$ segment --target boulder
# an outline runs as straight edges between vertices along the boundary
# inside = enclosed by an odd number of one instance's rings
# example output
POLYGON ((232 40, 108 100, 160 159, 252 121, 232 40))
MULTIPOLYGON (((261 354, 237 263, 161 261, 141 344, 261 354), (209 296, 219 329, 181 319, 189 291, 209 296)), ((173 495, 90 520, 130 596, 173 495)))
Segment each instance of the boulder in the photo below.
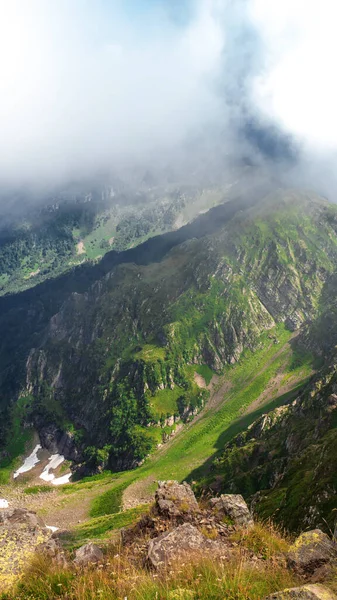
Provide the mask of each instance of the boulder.
POLYGON ((156 568, 167 565, 176 559, 185 558, 187 554, 200 554, 204 556, 206 554, 219 555, 225 553, 225 548, 221 543, 207 538, 195 527, 189 523, 185 523, 168 532, 165 533, 149 542, 147 558, 149 563, 156 568))
POLYGON ((103 553, 100 548, 96 545, 92 543, 89 543, 82 546, 75 552, 75 556, 74 563, 79 566, 85 566, 103 561, 103 553))
POLYGON ((58 539, 51 537, 50 539, 36 547, 36 552, 44 556, 48 556, 51 560, 60 566, 65 567, 67 563, 66 557, 62 547, 58 539))
POLYGON ((254 524, 253 518, 243 497, 239 494, 226 494, 219 497, 210 499, 210 506, 216 515, 221 518, 228 518, 235 525, 251 528, 254 524))
POLYGON ((337 558, 337 545, 328 536, 328 535, 317 529, 301 534, 289 549, 287 556, 287 563, 289 567, 303 575, 311 574, 324 565, 330 563, 337 558))
POLYGON ((36 547, 48 540, 51 534, 41 519, 34 512, 24 509, 15 508, 17 509, 4 510, 0 511, 0 587, 1 591, 13 583, 27 566, 34 555, 36 547))
POLYGON ((13 529, 19 529, 24 528, 33 531, 37 529, 42 529, 46 527, 43 521, 35 512, 24 509, 16 508, 9 510, 4 510, 0 511, 0 526, 1 526, 13 529))
POLYGON ((163 482, 158 482, 158 489, 155 495, 156 506, 159 513, 160 514, 166 517, 177 517, 182 516, 187 513, 194 513, 199 512, 199 507, 194 494, 190 486, 185 481, 182 485, 175 481, 165 481, 163 482))
POLYGON ((276 593, 270 595, 264 600, 337 600, 337 596, 328 589, 320 585, 306 585, 301 587, 289 589, 276 593))

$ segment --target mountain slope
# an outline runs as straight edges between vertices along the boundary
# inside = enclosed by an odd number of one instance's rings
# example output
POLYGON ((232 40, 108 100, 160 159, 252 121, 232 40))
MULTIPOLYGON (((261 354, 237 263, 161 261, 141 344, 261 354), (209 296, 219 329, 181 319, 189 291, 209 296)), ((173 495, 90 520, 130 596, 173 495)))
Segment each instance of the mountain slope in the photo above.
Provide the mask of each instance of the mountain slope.
MULTIPOLYGON (((110 250, 121 251, 131 248, 149 238, 167 231, 171 231, 192 220, 201 213, 229 198, 233 184, 229 182, 218 185, 207 183, 202 187, 190 184, 184 185, 174 183, 157 185, 140 182, 138 188, 118 182, 108 185, 102 185, 72 186, 67 190, 48 195, 44 198, 19 197, 15 201, 20 205, 12 208, 12 217, 3 218, 0 229, 0 295, 11 293, 30 288, 43 281, 57 276, 72 269, 79 264, 98 261, 110 250)), ((10 203, 10 198, 3 198, 3 205, 10 203)))
POLYGON ((125 264, 117 266, 82 293, 72 293, 41 332, 28 338, 27 351, 29 355, 20 389, 26 422, 33 422, 44 438, 56 442, 68 431, 66 451, 69 457, 94 469, 101 465, 117 469, 131 466, 144 458, 172 429, 172 421, 184 420, 202 407, 207 395, 194 382, 195 365, 205 365, 214 372, 221 372, 224 366, 238 361, 244 349, 257 347, 261 334, 283 321, 293 330, 307 319, 316 317, 322 287, 336 267, 337 247, 335 208, 312 194, 281 190, 255 202, 255 207, 238 210, 226 205, 227 220, 209 235, 186 241, 172 249, 160 260, 144 265, 125 264))
POLYGON ((255 511, 264 518, 271 518, 293 530, 298 530, 304 527, 324 526, 326 521, 331 528, 335 526, 337 495, 336 464, 337 436, 337 394, 337 366, 333 364, 321 374, 292 402, 263 415, 249 427, 226 445, 221 456, 214 463, 208 482, 219 491, 223 490, 242 493, 253 501, 255 511))

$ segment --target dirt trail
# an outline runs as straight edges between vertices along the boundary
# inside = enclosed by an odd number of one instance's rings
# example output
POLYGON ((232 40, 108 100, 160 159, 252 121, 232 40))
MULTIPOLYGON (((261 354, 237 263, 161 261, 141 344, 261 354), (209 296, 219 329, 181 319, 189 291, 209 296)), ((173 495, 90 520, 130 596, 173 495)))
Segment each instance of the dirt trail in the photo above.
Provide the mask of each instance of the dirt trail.
POLYGON ((71 527, 81 521, 86 521, 89 517, 89 512, 92 500, 97 496, 98 489, 76 491, 74 494, 65 494, 61 490, 46 486, 47 491, 34 494, 25 494, 21 486, 11 485, 0 486, 0 497, 6 499, 9 503, 9 508, 25 508, 37 512, 47 525, 55 526, 61 529, 71 527))
POLYGON ((148 504, 153 502, 153 492, 151 492, 151 484, 156 483, 152 474, 133 483, 124 491, 122 503, 124 511, 125 510, 136 507, 140 504, 148 504))

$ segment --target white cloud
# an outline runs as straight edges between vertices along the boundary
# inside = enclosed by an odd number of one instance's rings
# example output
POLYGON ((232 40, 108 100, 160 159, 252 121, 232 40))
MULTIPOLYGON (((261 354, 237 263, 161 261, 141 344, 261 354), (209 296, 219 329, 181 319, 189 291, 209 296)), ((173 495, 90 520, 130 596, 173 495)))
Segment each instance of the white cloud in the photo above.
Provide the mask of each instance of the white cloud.
POLYGON ((337 14, 337 5, 335 0, 282 0, 282 2, 272 2, 268 0, 251 0, 250 5, 251 18, 263 42, 263 52, 265 68, 254 81, 253 90, 253 100, 262 112, 273 118, 285 129, 297 137, 307 150, 330 151, 337 148, 337 121, 336 117, 337 95, 337 81, 335 76, 337 48, 336 26, 337 14))
POLYGON ((100 3, 77 0, 0 0, 0 77, 2 88, 0 99, 0 179, 9 180, 56 178, 108 166, 123 156, 139 156, 155 148, 177 143, 194 127, 201 124, 220 109, 220 101, 215 95, 212 83, 217 74, 223 47, 223 34, 215 15, 217 0, 197 0, 193 20, 184 28, 173 24, 161 9, 156 11, 138 27, 127 20, 119 2, 111 3, 107 14, 99 12, 100 3))
POLYGON ((273 121, 299 141, 307 154, 314 151, 322 156, 337 149, 337 121, 335 117, 337 90, 334 73, 337 39, 334 32, 337 15, 336 0, 192 0, 193 16, 185 26, 171 20, 159 2, 145 16, 126 13, 124 0, 105 2, 87 0, 0 0, 0 180, 8 182, 61 180, 74 175, 89 174, 123 159, 157 155, 178 144, 191 132, 212 122, 224 133, 223 138, 234 148, 233 130, 244 123, 244 116, 257 111, 269 121, 273 121))

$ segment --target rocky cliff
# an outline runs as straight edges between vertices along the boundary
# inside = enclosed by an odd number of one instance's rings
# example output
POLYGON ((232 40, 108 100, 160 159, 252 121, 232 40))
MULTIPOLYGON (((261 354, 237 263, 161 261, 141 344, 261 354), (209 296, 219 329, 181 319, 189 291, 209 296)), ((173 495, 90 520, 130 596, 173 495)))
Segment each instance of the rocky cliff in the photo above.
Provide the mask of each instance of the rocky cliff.
MULTIPOLYGON (((46 424, 55 426, 60 435, 66 433, 73 441, 70 458, 86 463, 93 469, 107 466, 116 469, 132 466, 143 459, 161 440, 167 417, 179 418, 202 407, 207 395, 194 383, 194 370, 199 364, 218 374, 227 365, 238 361, 244 349, 257 347, 261 333, 284 321, 290 329, 296 329, 304 322, 315 320, 319 310, 319 301, 327 282, 336 269, 337 253, 337 223, 335 207, 313 194, 282 190, 261 198, 252 206, 228 207, 226 221, 194 239, 188 239, 146 264, 119 264, 79 292, 70 292, 43 326, 25 339, 25 352, 20 355, 21 375, 15 378, 21 383, 10 394, 24 397, 25 413, 23 418, 43 431, 46 424)), ((39 314, 40 299, 35 297, 29 311, 39 320, 47 313, 47 302, 39 314)), ((3 319, 4 337, 3 347, 14 357, 13 339, 6 338, 6 324, 3 319)), ((6 386, 12 366, 7 364, 1 373, 6 386)), ((21 309, 13 308, 6 316, 18 318, 21 309)))
POLYGON ((305 390, 292 402, 263 415, 248 428, 225 446, 222 456, 215 460, 210 478, 211 486, 219 490, 224 489, 233 492, 241 491, 251 502, 256 512, 264 518, 270 518, 293 530, 319 525, 324 527, 327 522, 333 530, 336 520, 337 491, 336 484, 337 417, 337 366, 335 362, 314 377, 305 390))

